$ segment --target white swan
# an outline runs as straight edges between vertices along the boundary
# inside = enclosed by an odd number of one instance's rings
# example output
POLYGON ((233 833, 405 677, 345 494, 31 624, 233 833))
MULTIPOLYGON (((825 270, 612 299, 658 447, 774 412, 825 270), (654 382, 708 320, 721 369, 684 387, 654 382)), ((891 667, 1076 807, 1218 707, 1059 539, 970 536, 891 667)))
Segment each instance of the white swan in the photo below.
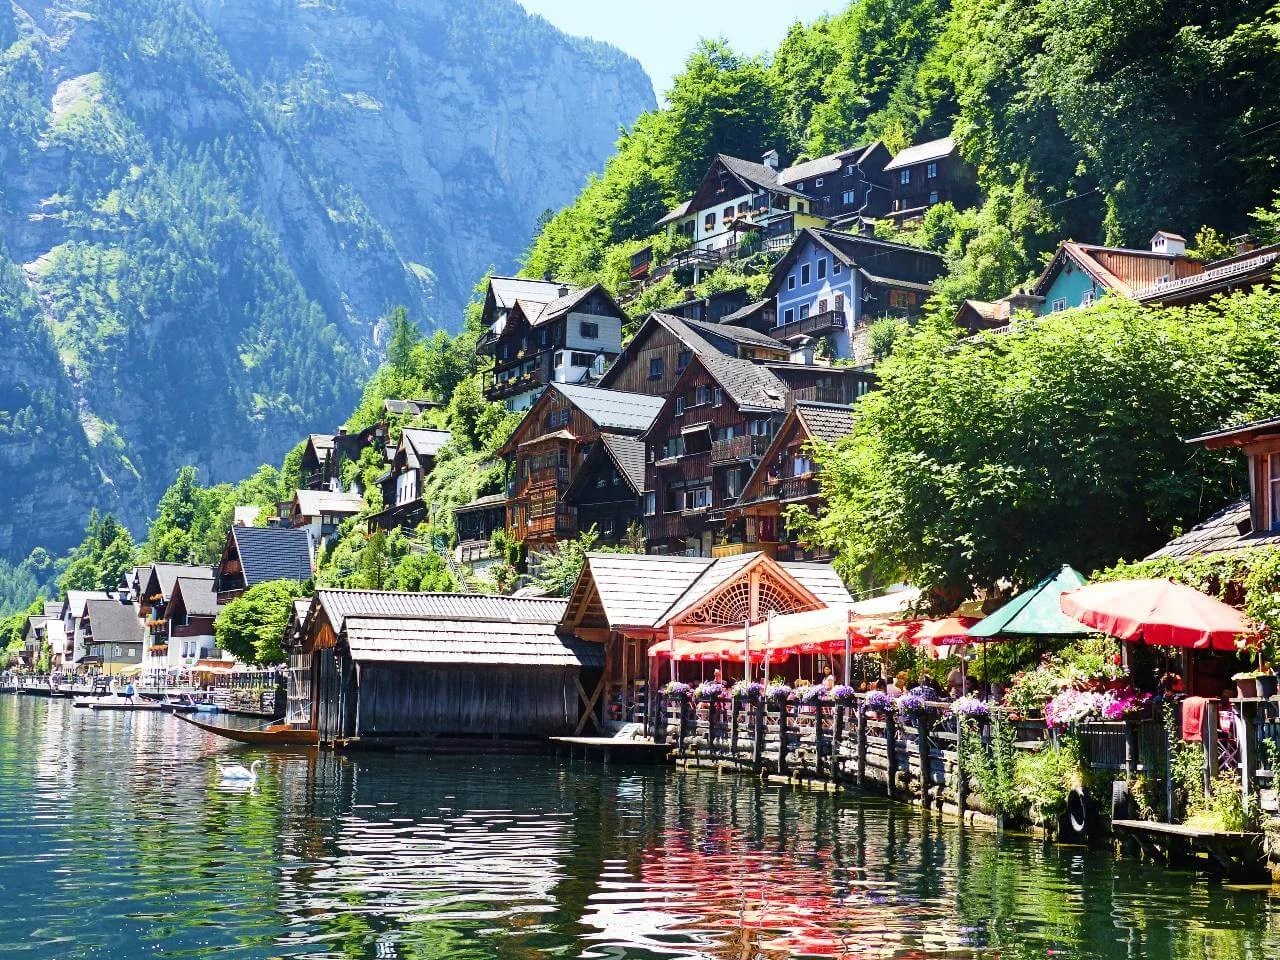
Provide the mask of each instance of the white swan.
POLYGON ((252 762, 251 766, 247 768, 239 763, 218 761, 218 767, 221 778, 224 782, 256 783, 258 767, 262 764, 263 760, 257 759, 252 762))

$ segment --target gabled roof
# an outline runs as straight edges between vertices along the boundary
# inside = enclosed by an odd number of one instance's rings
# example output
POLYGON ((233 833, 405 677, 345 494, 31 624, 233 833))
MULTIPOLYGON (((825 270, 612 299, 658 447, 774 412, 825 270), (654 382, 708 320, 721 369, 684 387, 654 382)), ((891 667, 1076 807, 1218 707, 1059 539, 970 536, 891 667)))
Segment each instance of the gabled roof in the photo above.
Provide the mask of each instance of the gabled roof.
POLYGON ((161 597, 167 600, 171 597, 175 583, 179 577, 206 579, 212 580, 214 576, 213 567, 157 562, 150 565, 143 577, 141 597, 147 597, 159 593, 161 597))
POLYGON ((689 374, 695 363, 699 363, 740 409, 768 411, 779 410, 785 406, 788 387, 779 377, 766 367, 747 360, 715 354, 695 358, 677 383, 677 388, 689 374))
POLYGON ((886 171, 898 169, 918 163, 940 159, 951 155, 956 149, 956 141, 951 137, 945 137, 909 147, 895 155, 892 161, 885 167, 886 171))
POLYGON ((752 302, 722 317, 717 325, 741 325, 741 321, 753 318, 772 305, 772 301, 766 299, 752 302))
POLYGON ((1227 426, 1199 436, 1188 439, 1187 443, 1203 444, 1210 449, 1219 449, 1225 447, 1239 446, 1259 440, 1280 436, 1280 415, 1227 426))
POLYGON ((327 453, 333 449, 334 445, 334 436, 331 434, 321 434, 313 433, 309 435, 309 443, 316 451, 318 456, 322 452, 327 453))
POLYGON ((576 288, 568 287, 566 293, 544 303, 523 299, 519 300, 520 309, 531 327, 538 327, 569 313, 594 294, 601 294, 613 308, 615 316, 622 317, 623 313, 606 289, 599 282, 584 288, 576 288))
POLYGON ((339 492, 324 490, 314 490, 298 489, 295 493, 295 498, 300 514, 305 517, 316 517, 326 514, 350 516, 359 513, 364 506, 364 500, 359 494, 348 492, 339 492))
POLYGON ((1253 531, 1250 504, 1247 499, 1225 507, 1151 554, 1147 559, 1166 557, 1187 557, 1280 546, 1280 532, 1264 531, 1253 531))
POLYGON ((403 428, 401 435, 401 445, 419 462, 415 465, 421 465, 421 460, 425 458, 435 458, 452 437, 450 431, 444 430, 417 428, 403 428))
POLYGON ((647 430, 660 410, 664 401, 659 397, 574 384, 554 383, 550 386, 560 393, 602 430, 606 429, 639 432, 647 430))
POLYGON ((801 428, 807 439, 831 443, 852 433, 854 422, 853 410, 850 406, 802 401, 796 401, 779 428, 744 486, 739 501, 744 504, 770 500, 773 496, 764 496, 759 493, 764 481, 796 427, 801 428))
POLYGON ((104 591, 92 591, 70 590, 66 594, 65 607, 73 619, 78 619, 83 616, 86 605, 89 600, 108 599, 108 594, 104 591))
POLYGON ((322 589, 317 591, 309 619, 323 613, 334 632, 341 632, 348 617, 415 619, 442 619, 484 621, 499 623, 529 623, 558 624, 563 617, 568 601, 562 598, 519 598, 500 595, 423 593, 388 591, 322 589))
POLYGON ((216 617, 221 609, 211 579, 179 577, 174 586, 172 599, 176 601, 180 597, 182 606, 188 615, 216 617))
POLYGON ((490 278, 487 297, 492 298, 499 309, 509 310, 517 300, 525 300, 546 304, 559 297, 560 283, 555 281, 510 277, 494 276, 490 278))
POLYGON ((836 259, 852 270, 858 270, 872 283, 899 286, 931 292, 931 287, 926 284, 868 273, 863 268, 864 264, 873 263, 878 254, 897 252, 933 259, 937 268, 937 275, 941 275, 946 267, 941 256, 929 250, 866 236, 825 229, 808 227, 799 231, 786 253, 773 268, 770 281, 764 292, 765 297, 776 296, 789 270, 807 243, 813 243, 827 250, 836 259))
POLYGON ((806 195, 787 187, 779 181, 778 171, 766 165, 719 153, 716 158, 735 176, 749 186, 767 190, 796 198, 809 199, 806 195))
POLYGON ((603 646, 560 637, 555 624, 536 622, 500 622, 454 618, 430 619, 404 618, 370 618, 354 616, 347 618, 343 632, 352 660, 363 663, 377 663, 536 667, 555 668, 604 666, 603 646))
POLYGON ((401 399, 387 398, 383 400, 384 411, 389 414, 417 416, 426 410, 438 406, 434 400, 424 399, 401 399))
POLYGON ((853 598, 833 567, 828 563, 793 561, 795 562, 780 562, 779 566, 788 573, 798 582, 827 605, 852 604, 853 598))
POLYGON ((821 157, 798 163, 781 171, 776 178, 780 183, 789 185, 818 176, 823 176, 839 172, 845 164, 851 160, 856 163, 862 163, 876 148, 881 141, 874 141, 869 144, 850 148, 821 157))
POLYGON ((661 226, 681 218, 688 214, 693 199, 689 199, 681 203, 655 222, 655 226, 661 226))
POLYGON ((139 642, 143 640, 145 632, 145 625, 139 617, 137 607, 132 601, 123 602, 118 599, 91 599, 86 602, 85 613, 89 620, 94 644, 109 643, 139 642))
POLYGON ((454 507, 454 513, 479 511, 503 506, 507 500, 503 493, 495 493, 479 497, 467 503, 454 507))
POLYGON ((643 492, 645 480, 646 445, 636 437, 602 432, 600 439, 604 450, 613 462, 623 479, 637 496, 643 492))
POLYGON ((246 586, 250 587, 263 582, 282 579, 301 581, 309 580, 312 575, 311 537, 306 529, 277 526, 260 528, 254 527, 232 526, 230 533, 240 559, 246 586))

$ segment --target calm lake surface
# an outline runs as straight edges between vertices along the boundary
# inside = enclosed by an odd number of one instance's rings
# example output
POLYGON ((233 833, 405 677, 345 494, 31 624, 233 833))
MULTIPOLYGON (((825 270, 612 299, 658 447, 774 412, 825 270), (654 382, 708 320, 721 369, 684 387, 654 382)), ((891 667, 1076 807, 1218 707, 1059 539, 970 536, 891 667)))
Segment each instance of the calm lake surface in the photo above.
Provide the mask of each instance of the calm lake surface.
POLYGON ((1081 849, 1062 849, 955 826, 873 798, 837 797, 765 788, 749 779, 565 763, 543 758, 450 758, 281 754, 229 746, 166 715, 92 713, 57 701, 0 695, 0 953, 15 957, 266 957, 457 958, 519 957, 656 958, 854 957, 1163 958, 1210 960, 1274 957, 1280 949, 1280 900, 1272 889, 1230 889, 1196 874, 1164 871, 1081 849), (221 788, 212 758, 265 759, 256 789, 221 788))

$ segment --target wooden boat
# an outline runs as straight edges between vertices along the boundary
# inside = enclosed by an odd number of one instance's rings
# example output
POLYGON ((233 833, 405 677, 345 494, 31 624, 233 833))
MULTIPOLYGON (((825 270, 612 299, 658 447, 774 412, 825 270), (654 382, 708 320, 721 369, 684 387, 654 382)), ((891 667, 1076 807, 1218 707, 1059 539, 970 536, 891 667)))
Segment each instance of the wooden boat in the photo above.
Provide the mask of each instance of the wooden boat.
POLYGON ((274 724, 263 729, 244 729, 220 726, 197 719, 192 715, 174 714, 181 720, 206 732, 212 733, 237 742, 257 745, 308 746, 318 745, 319 739, 317 730, 297 727, 287 724, 274 724))
POLYGON ((122 698, 114 702, 108 699, 91 704, 91 709, 98 711, 150 712, 157 712, 162 710, 162 705, 144 701, 131 702, 122 698))

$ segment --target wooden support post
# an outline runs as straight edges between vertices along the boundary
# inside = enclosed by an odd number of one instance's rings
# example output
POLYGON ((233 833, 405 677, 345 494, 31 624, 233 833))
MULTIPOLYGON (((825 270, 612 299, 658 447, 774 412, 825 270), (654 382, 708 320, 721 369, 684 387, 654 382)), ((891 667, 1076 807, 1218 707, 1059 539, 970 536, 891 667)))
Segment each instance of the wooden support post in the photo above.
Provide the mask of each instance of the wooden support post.
POLYGON ((1132 782, 1136 774, 1138 758, 1138 749, 1136 724, 1132 722, 1126 722, 1124 727, 1125 739, 1125 751, 1124 762, 1127 779, 1132 782))
POLYGON ((1202 717, 1202 740, 1205 758, 1204 775, 1204 788, 1205 796, 1209 796, 1218 773, 1219 750, 1218 741, 1218 711, 1216 702, 1210 701, 1205 704, 1202 717))
POLYGON ((823 756, 823 725, 824 707, 822 703, 814 702, 814 733, 815 737, 814 760, 815 775, 821 776, 824 769, 823 756))
POLYGON ((834 707, 833 724, 829 762, 830 777, 833 783, 838 783, 840 776, 840 745, 844 736, 844 726, 846 707, 842 704, 838 704, 834 707))
POLYGON ((956 715, 955 768, 955 778, 954 791, 956 796, 959 813, 963 816, 966 810, 968 789, 967 778, 963 761, 964 755, 963 744, 965 731, 966 719, 961 715, 956 715))
POLYGON ((1256 704, 1241 702, 1240 709, 1239 767, 1241 776, 1241 786, 1244 809, 1249 809, 1249 800, 1254 791, 1254 768, 1256 764, 1254 757, 1254 749, 1257 742, 1257 715, 1258 708, 1256 704))
POLYGON ((855 780, 859 787, 863 786, 865 778, 865 771, 867 740, 867 722, 864 704, 860 700, 856 705, 855 753, 856 757, 855 780))
POLYGON ((739 710, 741 703, 739 699, 735 697, 730 700, 731 717, 730 718, 730 731, 729 746, 730 758, 736 761, 738 753, 739 715, 739 710))
POLYGON ((753 740, 752 749, 752 765, 754 770, 758 772, 762 768, 765 731, 765 712, 766 708, 763 700, 756 700, 752 705, 753 740))
POLYGON ((897 767, 897 741, 896 721, 892 712, 887 712, 885 718, 885 735, 887 751, 887 794, 891 799, 895 794, 897 767))
POLYGON ((787 770, 788 726, 787 705, 784 701, 779 704, 778 719, 778 743, 777 774, 785 775, 787 770))
POLYGON ((653 728, 653 738, 655 743, 665 743, 667 731, 665 698, 661 692, 655 689, 650 699, 650 705, 653 728))
POLYGON ((679 697, 678 737, 677 741, 679 753, 684 754, 688 735, 689 715, 689 701, 684 697, 679 697))
POLYGON ((919 776, 918 780, 921 802, 927 806, 931 778, 930 773, 930 751, 929 740, 930 720, 928 714, 922 712, 917 719, 917 744, 919 763, 919 776))

